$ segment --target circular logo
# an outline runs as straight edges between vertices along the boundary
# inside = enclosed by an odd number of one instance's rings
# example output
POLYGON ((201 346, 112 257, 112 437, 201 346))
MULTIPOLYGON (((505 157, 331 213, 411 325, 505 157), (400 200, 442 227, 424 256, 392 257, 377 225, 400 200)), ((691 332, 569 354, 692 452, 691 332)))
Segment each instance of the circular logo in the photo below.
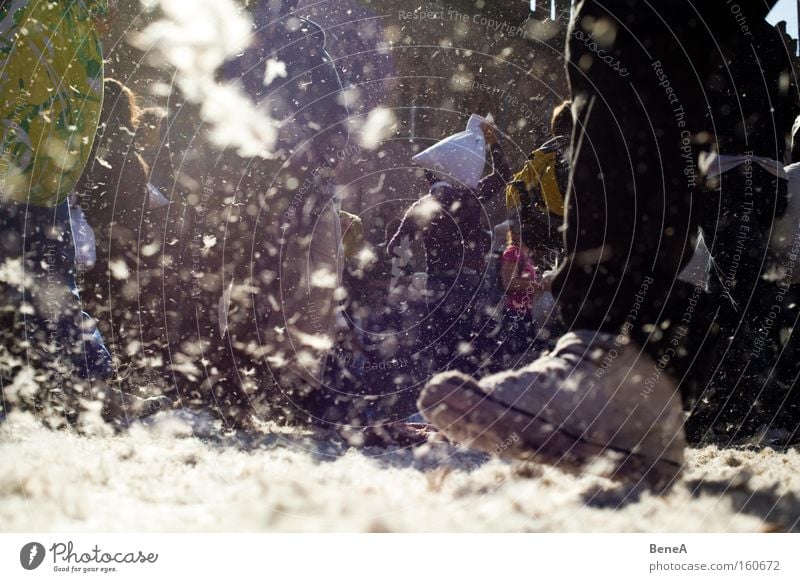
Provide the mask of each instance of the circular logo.
POLYGON ((23 568, 27 570, 33 570, 39 567, 43 561, 46 553, 43 545, 37 542, 30 542, 23 546, 20 552, 20 562, 23 568))

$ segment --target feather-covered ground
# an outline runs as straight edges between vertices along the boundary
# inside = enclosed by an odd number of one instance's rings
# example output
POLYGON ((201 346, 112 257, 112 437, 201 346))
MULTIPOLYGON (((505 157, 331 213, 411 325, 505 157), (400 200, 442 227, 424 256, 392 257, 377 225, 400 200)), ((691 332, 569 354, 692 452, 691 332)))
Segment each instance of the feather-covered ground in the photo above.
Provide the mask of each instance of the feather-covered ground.
POLYGON ((721 450, 711 447, 690 451, 682 480, 667 494, 660 497, 592 475, 573 476, 538 465, 511 464, 443 443, 432 443, 416 449, 351 449, 338 439, 283 429, 246 437, 216 435, 210 427, 199 429, 210 438, 199 438, 182 418, 165 414, 151 426, 136 426, 124 434, 87 437, 47 430, 30 415, 13 412, 0 428, 0 530, 5 531, 446 531, 736 531, 800 531, 800 452, 721 450))

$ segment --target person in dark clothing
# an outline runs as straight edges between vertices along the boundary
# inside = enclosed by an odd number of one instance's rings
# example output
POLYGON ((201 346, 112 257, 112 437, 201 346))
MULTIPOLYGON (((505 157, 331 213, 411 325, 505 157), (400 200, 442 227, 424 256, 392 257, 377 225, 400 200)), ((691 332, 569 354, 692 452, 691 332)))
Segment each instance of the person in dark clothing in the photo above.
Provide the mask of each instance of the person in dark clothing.
POLYGON ((757 437, 768 429, 775 416, 763 406, 769 392, 770 376, 780 350, 780 326, 765 325, 780 293, 778 284, 768 274, 776 269, 776 261, 768 246, 773 221, 784 214, 787 202, 787 182, 783 164, 791 123, 798 110, 791 58, 778 30, 764 20, 766 7, 752 2, 742 9, 748 19, 750 35, 730 35, 720 41, 725 61, 707 86, 715 128, 717 155, 706 159, 707 191, 703 195, 701 227, 713 258, 709 287, 712 300, 719 310, 717 319, 721 338, 714 362, 714 373, 689 424, 691 440, 710 440, 724 444, 757 437), (755 57, 759 64, 756 72, 751 62, 755 57))
POLYGON ((117 421, 126 424, 134 408, 139 408, 141 417, 169 405, 169 399, 157 396, 167 385, 159 380, 150 367, 154 361, 160 361, 162 342, 158 324, 162 312, 150 308, 152 301, 161 295, 161 288, 153 282, 156 277, 152 264, 163 257, 151 246, 149 213, 151 208, 147 179, 148 167, 134 147, 134 131, 138 123, 139 110, 134 92, 117 80, 107 78, 104 83, 105 96, 98 131, 87 166, 76 187, 76 203, 82 210, 95 235, 96 259, 94 265, 79 276, 83 307, 96 313, 98 328, 105 340, 112 355, 113 374, 109 374, 108 382, 129 405, 129 411, 116 410, 108 415, 120 417, 117 421))
POLYGON ((123 355, 131 342, 140 342, 139 285, 138 268, 140 235, 143 213, 147 207, 147 167, 133 146, 132 136, 137 123, 138 110, 135 96, 128 87, 113 79, 106 79, 104 85, 105 98, 99 131, 86 170, 76 186, 77 200, 94 232, 97 244, 96 264, 82 276, 84 306, 97 316, 99 327, 117 364, 128 356, 123 355))
POLYGON ((288 3, 262 1, 252 8, 254 28, 247 50, 221 67, 223 79, 244 89, 254 104, 281 123, 275 158, 243 158, 231 148, 222 151, 208 141, 198 108, 175 101, 171 106, 167 132, 176 174, 176 197, 182 201, 170 210, 184 224, 175 243, 175 264, 167 317, 173 379, 184 400, 212 406, 229 422, 248 427, 255 418, 304 421, 314 416, 303 401, 314 390, 325 389, 321 376, 333 338, 335 295, 341 273, 338 252, 341 238, 339 221, 334 204, 334 174, 348 143, 347 108, 335 65, 325 49, 325 34, 318 25, 294 15, 288 3), (270 67, 273 73, 266 84, 265 71, 270 67), (199 353, 206 365, 198 365, 199 353))
POLYGON ((499 366, 498 371, 519 367, 519 362, 531 362, 532 354, 542 349, 543 343, 537 339, 538 330, 544 322, 535 319, 532 309, 534 301, 538 295, 546 291, 541 275, 541 267, 535 263, 527 246, 521 236, 518 228, 511 227, 507 236, 507 245, 501 258, 500 278, 505 297, 503 313, 502 330, 499 335, 503 339, 500 348, 492 357, 500 362, 493 362, 493 366, 499 366))
POLYGON ((106 392, 106 380, 111 374, 111 357, 93 319, 84 311, 76 284, 76 252, 70 229, 70 211, 66 202, 51 208, 28 205, 10 205, 0 207, 0 220, 3 226, 0 236, 0 264, 7 265, 9 276, 1 281, 0 288, 6 303, 0 310, 1 329, 0 359, 2 363, 2 383, 7 386, 12 382, 5 374, 16 374, 26 366, 36 372, 36 380, 48 389, 6 402, 6 394, 0 401, 0 410, 12 404, 39 412, 45 411, 49 425, 53 427, 76 422, 83 408, 81 398, 102 399, 106 392), (8 268, 19 264, 18 277, 8 268))
MULTIPOLYGON (((571 163, 572 185, 566 203, 565 237, 566 259, 552 285, 562 318, 571 331, 558 340, 554 350, 522 370, 495 375, 477 382, 456 373, 443 374, 430 381, 418 401, 424 416, 454 438, 486 450, 503 450, 502 454, 583 469, 601 456, 614 475, 644 480, 658 488, 669 486, 682 468, 685 440, 679 384, 686 378, 701 374, 692 364, 703 345, 707 300, 704 291, 676 279, 694 251, 699 219, 699 187, 697 151, 711 149, 714 139, 714 120, 708 117, 707 87, 732 55, 724 54, 725 41, 742 34, 741 25, 722 0, 702 2, 680 1, 656 5, 627 0, 595 1, 577 2, 568 40, 568 71, 575 118, 571 163), (624 63, 627 73, 624 77, 607 64, 608 57, 624 63)), ((757 66, 750 66, 752 74, 761 75, 757 66)))
POLYGON ((468 187, 452 185, 453 179, 445 174, 441 180, 429 173, 430 191, 407 210, 399 227, 387 246, 387 250, 391 256, 395 247, 420 235, 424 243, 427 269, 428 316, 423 323, 419 351, 433 354, 431 361, 433 370, 455 368, 475 372, 479 366, 477 358, 471 359, 464 353, 474 348, 482 320, 480 291, 482 287, 486 257, 489 250, 489 222, 483 206, 504 191, 510 176, 509 166, 492 126, 484 122, 480 127, 491 150, 493 171, 479 181, 474 192, 468 187))
MULTIPOLYGON (((76 285, 78 236, 74 236, 72 219, 77 217, 68 202, 87 163, 97 129, 103 97, 103 57, 99 31, 108 12, 108 2, 100 1, 48 4, 30 1, 0 3, 0 70, 0 245, 0 370, 0 415, 13 405, 36 412, 52 428, 78 423, 90 400, 103 401, 108 394, 105 380, 111 372, 111 359, 94 322, 83 309, 76 285), (29 380, 18 374, 23 371, 31 375, 29 380)), ((90 251, 90 245, 81 245, 80 252, 90 251)))
MULTIPOLYGON (((716 359, 716 373, 702 400, 687 423, 696 439, 723 444, 734 442, 760 442, 775 446, 789 446, 800 441, 800 343, 796 332, 800 299, 800 269, 797 265, 797 253, 800 248, 798 198, 800 191, 800 150, 795 147, 797 127, 795 123, 790 164, 785 167, 789 185, 786 214, 775 221, 768 221, 772 228, 765 232, 763 217, 755 211, 756 199, 745 204, 747 187, 725 191, 745 174, 751 174, 749 191, 761 190, 756 195, 769 200, 772 191, 757 180, 759 173, 741 168, 730 169, 719 177, 721 187, 714 198, 719 204, 720 198, 727 203, 714 211, 722 215, 716 231, 718 237, 726 235, 725 229, 734 226, 740 238, 728 249, 718 249, 726 263, 716 269, 722 276, 715 281, 720 307, 720 319, 727 328, 723 345, 716 359), (749 280, 753 282, 752 295, 746 294, 740 286, 749 280), (732 297, 744 297, 737 312, 733 313, 732 297), (738 245, 744 245, 735 262, 731 256, 738 245), (771 237, 769 250, 762 247, 767 236, 771 237), (740 207, 732 206, 729 201, 739 199, 740 207), (748 268, 755 272, 738 274, 748 268)), ((767 186, 776 179, 771 173, 767 173, 767 186)), ((750 163, 754 171, 757 164, 750 163)))

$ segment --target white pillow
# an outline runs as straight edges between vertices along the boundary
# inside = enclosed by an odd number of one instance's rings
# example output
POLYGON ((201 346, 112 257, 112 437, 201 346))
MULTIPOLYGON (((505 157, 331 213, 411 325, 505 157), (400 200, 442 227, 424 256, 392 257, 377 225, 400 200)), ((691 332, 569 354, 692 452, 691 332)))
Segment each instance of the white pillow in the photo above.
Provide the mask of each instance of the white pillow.
POLYGON ((415 163, 444 177, 452 179, 455 186, 466 186, 473 189, 477 187, 484 171, 486 142, 480 126, 486 120, 482 117, 474 114, 468 120, 466 130, 450 136, 438 142, 412 158, 415 163))
POLYGON ((707 290, 710 276, 709 269, 712 259, 710 252, 706 244, 701 230, 698 229, 698 236, 693 256, 678 275, 679 280, 692 284, 707 290))

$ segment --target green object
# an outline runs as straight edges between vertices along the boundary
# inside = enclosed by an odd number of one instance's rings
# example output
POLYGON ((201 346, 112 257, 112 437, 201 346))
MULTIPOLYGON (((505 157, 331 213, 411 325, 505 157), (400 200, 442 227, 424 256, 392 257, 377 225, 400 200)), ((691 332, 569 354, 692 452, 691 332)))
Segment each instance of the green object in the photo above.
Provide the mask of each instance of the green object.
POLYGON ((103 95, 103 65, 102 50, 93 21, 107 13, 107 0, 29 0, 6 3, 0 11, 0 192, 1 202, 11 201, 42 206, 54 206, 65 200, 76 184, 89 157, 99 120, 103 95))

